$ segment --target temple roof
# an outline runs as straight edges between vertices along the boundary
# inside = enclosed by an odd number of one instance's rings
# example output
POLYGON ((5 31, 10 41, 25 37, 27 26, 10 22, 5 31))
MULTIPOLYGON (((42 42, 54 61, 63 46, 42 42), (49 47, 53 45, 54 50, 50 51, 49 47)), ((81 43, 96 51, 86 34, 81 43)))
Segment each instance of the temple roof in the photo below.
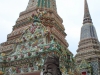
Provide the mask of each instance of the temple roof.
POLYGON ((87 60, 82 60, 81 64, 79 66, 80 70, 81 69, 91 68, 90 64, 85 61, 87 60))

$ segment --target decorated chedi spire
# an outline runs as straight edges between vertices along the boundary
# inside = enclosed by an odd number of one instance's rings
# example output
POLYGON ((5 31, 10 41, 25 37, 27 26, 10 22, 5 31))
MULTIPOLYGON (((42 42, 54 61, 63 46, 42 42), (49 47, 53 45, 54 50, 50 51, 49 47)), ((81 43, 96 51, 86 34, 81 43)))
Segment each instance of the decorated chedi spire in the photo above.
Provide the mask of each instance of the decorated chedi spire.
POLYGON ((83 0, 85 1, 84 6, 84 14, 83 25, 81 29, 81 40, 88 39, 89 38, 93 38, 98 39, 96 31, 94 26, 92 22, 91 16, 89 10, 87 0, 83 0))
POLYGON ((28 5, 26 9, 28 9, 36 7, 37 9, 37 7, 40 8, 49 8, 55 10, 56 10, 56 1, 54 0, 29 0, 29 1, 28 5))
POLYGON ((85 0, 85 1, 84 5, 85 3, 84 8, 84 17, 83 24, 88 23, 92 23, 91 15, 90 14, 88 6, 87 0, 85 0))
POLYGON ((100 66, 98 66, 100 62, 97 61, 100 59, 100 55, 98 54, 100 51, 100 45, 97 35, 96 30, 92 22, 91 16, 90 15, 88 6, 87 1, 88 0, 85 0, 84 15, 83 26, 81 28, 81 36, 77 51, 77 53, 75 57, 75 61, 76 61, 79 72, 83 75, 83 74, 90 73, 90 75, 100 75, 100 71, 99 73, 100 66), (83 58, 84 60, 85 61, 86 61, 85 63, 84 61, 83 63, 83 58), (88 68, 87 71, 84 69, 88 68), (86 62, 87 62, 87 65, 86 63, 86 62))

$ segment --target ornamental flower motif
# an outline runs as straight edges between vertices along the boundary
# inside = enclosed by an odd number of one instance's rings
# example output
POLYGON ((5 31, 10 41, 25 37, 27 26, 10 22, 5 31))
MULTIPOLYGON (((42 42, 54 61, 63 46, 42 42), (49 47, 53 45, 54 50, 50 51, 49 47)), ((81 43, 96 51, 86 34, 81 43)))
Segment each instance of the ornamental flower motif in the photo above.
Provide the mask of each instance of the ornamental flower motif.
POLYGON ((64 72, 64 70, 65 69, 61 68, 61 72, 64 72))
POLYGON ((12 70, 15 71, 17 69, 14 67, 12 67, 12 70))
POLYGON ((50 48, 49 44, 48 46, 44 46, 44 50, 48 49, 49 48, 50 48))
POLYGON ((46 36, 48 34, 49 30, 45 30, 44 32, 44 36, 46 36))
POLYGON ((8 58, 8 61, 12 60, 10 59, 12 58, 8 58))
POLYGON ((53 47, 56 48, 57 48, 57 44, 54 44, 53 47))
POLYGON ((31 67, 31 70, 34 70, 34 67, 31 67))
POLYGON ((23 40, 24 42, 27 41, 25 37, 23 37, 23 40))
POLYGON ((15 54, 14 59, 17 59, 17 56, 15 54))
POLYGON ((24 56, 25 55, 21 54, 21 58, 24 58, 24 56))
POLYGON ((24 65, 24 68, 27 68, 27 65, 24 65))
POLYGON ((4 53, 0 53, 2 54, 0 55, 4 57, 6 54, 4 53))
POLYGON ((37 39, 37 36, 35 34, 34 38, 37 39))
POLYGON ((31 56, 31 54, 32 53, 28 52, 28 56, 31 56))
POLYGON ((44 54, 43 52, 43 56, 46 56, 45 52, 44 54))

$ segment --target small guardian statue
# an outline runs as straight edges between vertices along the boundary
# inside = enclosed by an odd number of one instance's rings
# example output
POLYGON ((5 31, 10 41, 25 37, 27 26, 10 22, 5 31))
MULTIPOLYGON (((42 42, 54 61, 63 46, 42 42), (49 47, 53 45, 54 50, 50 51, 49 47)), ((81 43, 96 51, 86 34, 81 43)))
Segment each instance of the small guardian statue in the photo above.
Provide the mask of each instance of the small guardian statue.
POLYGON ((45 61, 44 63, 43 70, 43 75, 62 75, 62 74, 59 68, 59 57, 52 55, 54 56, 48 56, 45 61))

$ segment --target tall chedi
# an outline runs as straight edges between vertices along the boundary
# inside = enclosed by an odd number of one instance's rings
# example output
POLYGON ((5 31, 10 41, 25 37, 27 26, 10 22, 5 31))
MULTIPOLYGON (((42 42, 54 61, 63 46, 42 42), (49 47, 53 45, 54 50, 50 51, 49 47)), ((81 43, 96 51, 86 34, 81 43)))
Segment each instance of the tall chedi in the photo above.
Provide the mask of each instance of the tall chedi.
POLYGON ((7 41, 1 44, 0 47, 0 54, 1 52, 0 60, 1 64, 0 65, 0 71, 1 69, 4 73, 4 75, 14 75, 18 74, 18 75, 22 73, 22 74, 27 73, 27 74, 31 72, 31 73, 38 70, 41 71, 41 70, 43 66, 45 57, 47 57, 47 55, 55 55, 59 57, 60 59, 60 67, 59 67, 63 73, 69 73, 69 69, 71 72, 73 68, 73 55, 68 49, 68 44, 66 40, 65 39, 66 35, 64 27, 62 23, 63 21, 57 13, 56 5, 56 1, 54 0, 29 0, 28 6, 27 6, 26 10, 20 13, 19 17, 16 22, 17 23, 13 26, 13 30, 7 37, 7 41))
POLYGON ((91 16, 89 12, 88 3, 87 5, 87 0, 85 0, 84 14, 83 25, 81 29, 81 34, 80 41, 78 47, 77 53, 75 57, 76 59, 77 65, 79 65, 78 67, 82 75, 100 75, 100 47, 96 31, 92 21, 91 16))

